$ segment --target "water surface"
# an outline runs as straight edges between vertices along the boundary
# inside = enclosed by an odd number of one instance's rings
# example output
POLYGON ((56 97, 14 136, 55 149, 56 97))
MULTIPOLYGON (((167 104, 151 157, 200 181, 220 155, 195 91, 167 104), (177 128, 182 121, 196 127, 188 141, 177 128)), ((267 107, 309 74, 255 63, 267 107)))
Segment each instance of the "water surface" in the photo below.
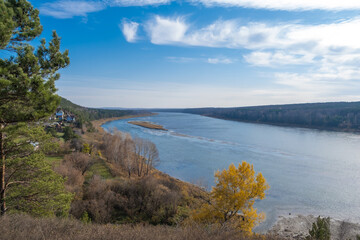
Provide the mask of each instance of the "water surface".
POLYGON ((182 180, 195 183, 199 182, 209 187, 214 186, 214 171, 226 168, 232 163, 236 165, 244 161, 253 164, 256 172, 262 172, 270 186, 265 200, 256 202, 256 207, 267 214, 267 220, 260 226, 259 231, 269 228, 280 215, 309 214, 330 216, 339 219, 360 222, 360 135, 307 129, 281 127, 266 125, 236 122, 183 113, 161 113, 153 116, 140 118, 144 121, 149 121, 164 126, 168 132, 143 128, 127 123, 129 119, 120 120, 106 123, 102 126, 106 129, 115 128, 121 131, 128 132, 134 137, 146 138, 154 142, 159 150, 161 163, 156 167, 160 170, 182 180))

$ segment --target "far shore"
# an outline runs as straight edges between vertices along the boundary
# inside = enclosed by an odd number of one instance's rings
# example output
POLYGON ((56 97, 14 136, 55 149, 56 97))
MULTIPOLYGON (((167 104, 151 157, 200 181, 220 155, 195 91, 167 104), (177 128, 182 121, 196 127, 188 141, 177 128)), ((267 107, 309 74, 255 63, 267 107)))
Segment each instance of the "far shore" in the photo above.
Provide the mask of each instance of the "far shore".
POLYGON ((163 127, 163 126, 155 124, 150 122, 144 121, 129 121, 128 123, 139 126, 150 129, 160 130, 167 131, 169 131, 163 127))
POLYGON ((99 132, 103 132, 105 130, 102 128, 102 124, 103 125, 106 123, 118 120, 134 118, 143 117, 152 116, 158 114, 156 113, 143 113, 145 114, 131 115, 122 116, 120 117, 106 118, 92 121, 92 123, 95 129, 99 131, 99 132))
POLYGON ((194 115, 198 115, 212 118, 230 121, 237 122, 247 123, 265 125, 280 127, 292 128, 307 129, 321 131, 336 132, 343 133, 360 134, 360 130, 356 129, 338 128, 323 127, 317 126, 311 126, 298 124, 282 123, 261 122, 257 121, 250 121, 234 119, 222 117, 214 116, 203 114, 196 114, 194 115))

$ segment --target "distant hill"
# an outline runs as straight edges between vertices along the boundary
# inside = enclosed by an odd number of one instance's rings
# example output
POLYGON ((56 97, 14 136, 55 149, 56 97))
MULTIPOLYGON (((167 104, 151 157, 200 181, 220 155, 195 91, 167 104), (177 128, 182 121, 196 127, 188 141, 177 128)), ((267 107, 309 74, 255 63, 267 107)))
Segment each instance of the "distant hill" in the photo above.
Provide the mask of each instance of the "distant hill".
POLYGON ((91 108, 83 107, 79 105, 75 104, 68 100, 62 97, 61 96, 61 101, 59 107, 65 111, 73 113, 78 119, 82 119, 85 122, 106 118, 119 117, 127 115, 132 115, 140 113, 145 111, 125 110, 113 110, 107 109, 91 108))
POLYGON ((165 111, 189 113, 230 120, 257 123, 291 126, 342 131, 353 131, 360 132, 360 102, 330 102, 328 103, 315 103, 301 104, 275 105, 248 107, 218 108, 205 108, 183 109, 168 109, 164 110, 158 109, 155 111, 165 111))

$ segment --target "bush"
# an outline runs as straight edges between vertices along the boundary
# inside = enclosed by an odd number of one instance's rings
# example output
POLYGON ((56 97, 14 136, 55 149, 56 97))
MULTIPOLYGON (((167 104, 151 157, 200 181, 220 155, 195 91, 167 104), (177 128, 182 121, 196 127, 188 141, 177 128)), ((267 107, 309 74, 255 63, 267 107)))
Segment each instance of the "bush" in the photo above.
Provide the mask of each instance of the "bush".
POLYGON ((164 224, 171 225, 175 224, 178 219, 176 215, 178 210, 178 206, 180 202, 181 196, 177 189, 172 189, 164 185, 158 180, 150 176, 142 179, 133 179, 121 182, 117 180, 103 180, 98 176, 94 176, 86 187, 83 194, 83 199, 74 200, 71 207, 71 214, 80 220, 85 211, 94 223, 126 223, 147 222, 153 224, 164 224))
POLYGON ((56 130, 52 127, 50 127, 46 129, 46 133, 47 133, 54 137, 58 137, 57 134, 56 130))
POLYGON ((309 240, 330 240, 331 233, 330 232, 330 218, 322 218, 319 216, 316 221, 316 222, 313 223, 312 228, 309 232, 309 236, 306 238, 309 240))
POLYGON ((67 190, 73 193, 82 193, 83 184, 85 180, 84 175, 87 170, 91 167, 92 161, 91 157, 86 154, 76 152, 64 156, 64 158, 59 165, 54 168, 55 172, 63 176, 66 180, 65 186, 67 190))
POLYGON ((70 127, 65 127, 64 129, 64 133, 63 137, 65 141, 68 141, 74 138, 76 138, 76 136, 72 128, 70 127))

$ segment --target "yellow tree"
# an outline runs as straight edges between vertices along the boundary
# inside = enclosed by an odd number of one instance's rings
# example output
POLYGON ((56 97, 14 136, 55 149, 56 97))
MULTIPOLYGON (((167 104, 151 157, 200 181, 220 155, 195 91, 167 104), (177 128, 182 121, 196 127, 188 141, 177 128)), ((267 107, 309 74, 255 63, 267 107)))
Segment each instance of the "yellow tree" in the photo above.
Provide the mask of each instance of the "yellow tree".
POLYGON ((228 170, 219 171, 215 173, 216 182, 216 186, 212 188, 210 202, 204 205, 198 210, 193 213, 192 218, 194 220, 201 223, 210 224, 228 225, 246 233, 251 233, 254 226, 263 220, 266 216, 262 213, 257 213, 257 210, 253 208, 256 199, 265 199, 265 192, 269 187, 261 173, 258 173, 255 177, 255 172, 252 165, 246 162, 242 162, 237 169, 234 164, 230 165, 228 170))

